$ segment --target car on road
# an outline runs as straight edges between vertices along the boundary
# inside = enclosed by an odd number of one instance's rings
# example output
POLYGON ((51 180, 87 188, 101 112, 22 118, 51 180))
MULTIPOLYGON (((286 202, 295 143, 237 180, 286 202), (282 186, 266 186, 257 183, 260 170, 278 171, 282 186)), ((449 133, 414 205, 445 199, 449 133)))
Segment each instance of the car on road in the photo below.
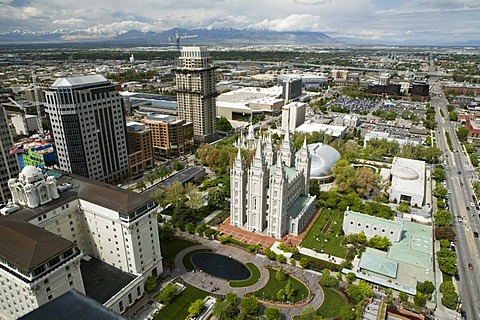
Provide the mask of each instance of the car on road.
POLYGON ((478 238, 479 237, 479 233, 476 231, 473 232, 474 237, 478 238))
POLYGON ((456 281, 460 281, 460 277, 458 273, 456 273, 455 272, 454 277, 456 281))
POLYGON ((473 270, 473 265, 474 264, 470 263, 468 265, 469 270, 473 270))
POLYGON ((451 190, 449 188, 448 193, 449 194, 451 194, 451 190))
POLYGON ((461 174, 461 171, 458 171, 458 174, 461 174))
POLYGON ((460 182, 460 186, 463 186, 463 182, 460 182))
POLYGON ((473 207, 476 205, 472 202, 470 202, 470 206, 473 207))
POLYGON ((467 206, 466 209, 468 211, 470 211, 470 207, 467 206))

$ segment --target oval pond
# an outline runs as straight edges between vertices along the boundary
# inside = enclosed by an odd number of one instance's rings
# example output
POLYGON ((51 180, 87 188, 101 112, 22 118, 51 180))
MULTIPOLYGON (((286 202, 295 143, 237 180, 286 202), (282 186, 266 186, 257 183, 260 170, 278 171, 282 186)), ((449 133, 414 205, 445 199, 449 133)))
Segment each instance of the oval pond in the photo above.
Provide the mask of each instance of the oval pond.
POLYGON ((246 266, 239 262, 233 259, 223 255, 213 253, 205 252, 199 252, 201 253, 194 254, 191 258, 193 264, 196 268, 200 269, 205 272, 214 276, 220 278, 227 280, 244 280, 250 278, 250 271, 246 266))

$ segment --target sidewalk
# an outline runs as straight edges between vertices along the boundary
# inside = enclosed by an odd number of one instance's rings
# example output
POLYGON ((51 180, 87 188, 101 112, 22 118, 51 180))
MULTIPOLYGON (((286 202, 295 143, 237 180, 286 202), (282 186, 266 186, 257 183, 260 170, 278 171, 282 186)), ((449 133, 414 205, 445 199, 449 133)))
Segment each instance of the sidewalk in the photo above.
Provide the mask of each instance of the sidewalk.
MULTIPOLYGON (((186 282, 198 288, 206 291, 210 291, 215 287, 220 288, 214 293, 224 295, 229 292, 234 292, 239 298, 243 297, 246 293, 254 292, 264 287, 268 281, 268 272, 266 267, 281 267, 303 282, 313 292, 313 299, 307 304, 315 309, 320 307, 323 302, 324 297, 322 289, 318 283, 319 278, 317 274, 309 271, 286 264, 282 264, 270 260, 261 254, 252 255, 242 250, 226 245, 222 245, 215 241, 211 241, 202 237, 181 232, 180 236, 200 243, 200 245, 189 247, 181 251, 175 258, 175 268, 173 274, 177 274, 186 282), (234 259, 244 263, 249 262, 255 264, 261 273, 260 281, 249 287, 234 288, 230 287, 227 280, 217 278, 207 274, 196 272, 187 272, 182 263, 183 257, 189 252, 200 248, 208 248, 219 254, 230 256, 234 259)), ((305 305, 288 307, 276 305, 274 306, 289 319, 293 316, 300 313, 304 309, 305 305)))

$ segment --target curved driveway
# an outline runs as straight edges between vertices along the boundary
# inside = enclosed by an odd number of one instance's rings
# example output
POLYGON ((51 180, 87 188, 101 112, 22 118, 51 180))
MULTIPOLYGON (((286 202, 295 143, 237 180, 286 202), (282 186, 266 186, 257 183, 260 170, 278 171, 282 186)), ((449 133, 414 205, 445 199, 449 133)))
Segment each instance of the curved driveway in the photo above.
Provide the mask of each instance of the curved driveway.
MULTIPOLYGON (((289 265, 272 261, 265 257, 260 255, 252 255, 242 250, 226 245, 221 245, 217 242, 211 241, 196 235, 181 233, 181 237, 198 242, 201 244, 186 248, 179 252, 175 258, 175 268, 172 272, 172 277, 179 276, 188 283, 207 292, 211 292, 214 287, 219 288, 213 293, 224 295, 229 292, 233 292, 239 297, 243 297, 245 294, 256 291, 264 287, 268 281, 268 275, 267 266, 274 266, 278 267, 281 265, 284 269, 307 285, 311 292, 313 292, 313 299, 307 304, 315 309, 321 306, 324 298, 323 291, 318 283, 318 275, 309 271, 289 265), (261 273, 260 281, 249 287, 234 288, 230 287, 227 280, 219 278, 200 272, 188 272, 183 265, 182 261, 186 253, 203 248, 211 249, 216 253, 223 254, 243 263, 251 262, 257 266, 261 273)), ((279 305, 273 305, 289 320, 293 315, 300 314, 306 305, 291 306, 279 305)))

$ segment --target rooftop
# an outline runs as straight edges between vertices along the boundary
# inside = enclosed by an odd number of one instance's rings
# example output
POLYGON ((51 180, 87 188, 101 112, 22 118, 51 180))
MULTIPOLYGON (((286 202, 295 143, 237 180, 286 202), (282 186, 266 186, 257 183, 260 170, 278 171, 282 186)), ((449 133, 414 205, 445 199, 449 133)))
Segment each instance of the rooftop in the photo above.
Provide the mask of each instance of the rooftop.
POLYGON ((399 192, 407 194, 424 195, 425 185, 425 162, 423 161, 409 159, 405 158, 395 157, 392 164, 391 173, 393 177, 391 183, 391 189, 399 192))
POLYGON ((288 209, 287 212, 287 216, 291 218, 296 218, 311 199, 311 197, 303 196, 299 196, 291 205, 288 209))
POLYGON ((82 294, 75 290, 72 290, 43 305, 20 318, 22 320, 63 320, 67 319, 72 320, 96 319, 109 320, 124 320, 125 318, 100 304, 96 301, 82 294))
POLYGON ((382 256, 378 251, 379 250, 374 250, 370 248, 366 248, 365 252, 361 255, 361 259, 359 265, 360 268, 393 278, 397 277, 398 262, 392 260, 382 256))
POLYGON ((74 243, 54 234, 27 222, 18 220, 12 220, 7 217, 0 218, 0 256, 1 260, 7 261, 15 266, 19 269, 25 272, 29 272, 39 266, 69 249, 75 247, 74 243))
POLYGON ((366 222, 377 224, 382 224, 391 228, 402 229, 402 222, 380 218, 373 216, 368 215, 349 210, 346 210, 344 214, 345 216, 349 216, 353 219, 360 220, 362 220, 366 222))
POLYGON ((96 84, 110 84, 112 83, 101 75, 95 74, 96 75, 91 75, 79 76, 59 78, 54 82, 50 88, 54 89, 61 88, 69 87, 73 88, 82 87, 88 85, 88 86, 96 84))
POLYGON ((82 260, 80 267, 85 289, 86 295, 102 304, 106 302, 110 299, 128 284, 137 277, 121 270, 102 261, 92 257, 89 261, 82 260))
POLYGON ((417 266, 426 269, 430 269, 432 261, 432 227, 416 223, 405 221, 403 225, 404 232, 403 233, 402 238, 398 243, 394 243, 389 250, 388 257, 394 260, 408 264, 413 266, 417 266))

